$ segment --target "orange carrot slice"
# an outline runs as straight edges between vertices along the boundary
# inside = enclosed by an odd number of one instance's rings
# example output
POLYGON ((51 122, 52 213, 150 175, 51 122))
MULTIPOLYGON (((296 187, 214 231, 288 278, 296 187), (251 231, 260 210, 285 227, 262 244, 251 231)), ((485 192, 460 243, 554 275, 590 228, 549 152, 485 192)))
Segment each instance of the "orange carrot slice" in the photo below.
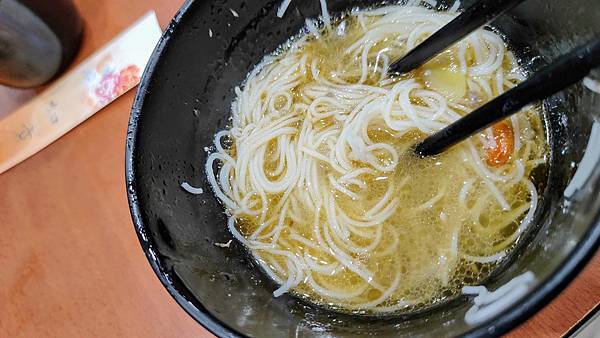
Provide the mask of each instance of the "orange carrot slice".
POLYGON ((493 135, 495 142, 495 146, 487 149, 487 163, 491 166, 498 167, 508 163, 514 150, 514 132, 511 126, 505 122, 500 122, 492 126, 493 135))

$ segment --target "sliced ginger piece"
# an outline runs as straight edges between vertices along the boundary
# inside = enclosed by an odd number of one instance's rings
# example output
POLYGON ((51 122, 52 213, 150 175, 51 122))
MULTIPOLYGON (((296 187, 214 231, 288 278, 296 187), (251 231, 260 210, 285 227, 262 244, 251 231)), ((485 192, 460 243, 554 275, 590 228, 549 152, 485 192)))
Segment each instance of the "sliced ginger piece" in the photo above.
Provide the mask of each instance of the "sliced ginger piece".
POLYGON ((445 67, 433 67, 431 68, 425 68, 422 75, 425 86, 430 89, 438 92, 450 100, 457 100, 465 97, 467 90, 467 80, 466 75, 458 71, 452 70, 445 67))
POLYGON ((427 88, 438 92, 450 100, 455 100, 462 99, 467 93, 467 79, 466 74, 461 73, 456 66, 455 49, 448 49, 434 58, 423 66, 421 74, 424 83, 427 88))

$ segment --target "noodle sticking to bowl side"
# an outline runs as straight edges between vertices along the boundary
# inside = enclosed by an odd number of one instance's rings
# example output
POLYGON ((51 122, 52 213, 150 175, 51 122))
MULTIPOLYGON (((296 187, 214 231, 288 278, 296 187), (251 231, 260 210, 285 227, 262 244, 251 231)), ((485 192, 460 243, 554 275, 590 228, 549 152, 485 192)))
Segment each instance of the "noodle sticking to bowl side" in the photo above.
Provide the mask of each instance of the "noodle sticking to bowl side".
POLYGON ((444 127, 525 79, 524 73, 500 36, 489 30, 479 30, 413 73, 395 77, 387 77, 389 63, 407 52, 456 16, 456 12, 437 12, 422 7, 390 6, 372 10, 354 11, 321 30, 310 24, 309 34, 299 36, 277 54, 267 57, 249 74, 243 86, 235 89, 238 98, 233 102, 231 127, 215 135, 215 152, 209 155, 206 166, 208 179, 218 199, 224 204, 229 217, 228 228, 237 240, 247 247, 268 276, 279 284, 275 297, 290 291, 319 303, 349 311, 390 312, 431 305, 459 293, 462 286, 479 282, 506 256, 532 220, 539 197, 531 180, 532 170, 545 163, 546 145, 539 107, 530 107, 436 157, 424 159, 413 157, 411 147, 419 140, 444 127))

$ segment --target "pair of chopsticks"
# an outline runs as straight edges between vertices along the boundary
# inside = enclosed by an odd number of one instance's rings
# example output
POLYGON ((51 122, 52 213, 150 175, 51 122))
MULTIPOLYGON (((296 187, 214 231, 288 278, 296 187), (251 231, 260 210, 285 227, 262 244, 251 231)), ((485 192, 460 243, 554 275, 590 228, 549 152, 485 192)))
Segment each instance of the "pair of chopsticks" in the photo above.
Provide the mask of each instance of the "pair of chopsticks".
MULTIPOLYGON (((422 156, 430 156, 438 154, 450 147, 466 139, 470 136, 517 112, 526 105, 554 94, 580 81, 588 75, 592 69, 600 66, 600 38, 596 38, 560 57, 554 62, 533 75, 525 81, 443 129, 433 134, 416 146, 415 152, 422 156)), ((409 72, 421 66, 440 53, 478 28, 492 21, 504 13, 526 0, 481 0, 466 10, 403 57, 390 66, 390 74, 400 74, 409 72)))

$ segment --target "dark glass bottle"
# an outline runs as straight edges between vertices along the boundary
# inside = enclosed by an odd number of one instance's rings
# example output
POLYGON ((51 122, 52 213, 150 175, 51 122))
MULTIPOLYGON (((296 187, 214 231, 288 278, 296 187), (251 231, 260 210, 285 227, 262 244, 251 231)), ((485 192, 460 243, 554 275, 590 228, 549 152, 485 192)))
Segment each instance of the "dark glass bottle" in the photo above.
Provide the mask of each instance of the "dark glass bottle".
POLYGON ((82 33, 83 24, 76 8, 71 0, 0 0, 0 84, 16 87, 25 88, 34 87, 45 83, 52 79, 70 64, 78 51, 82 33))

